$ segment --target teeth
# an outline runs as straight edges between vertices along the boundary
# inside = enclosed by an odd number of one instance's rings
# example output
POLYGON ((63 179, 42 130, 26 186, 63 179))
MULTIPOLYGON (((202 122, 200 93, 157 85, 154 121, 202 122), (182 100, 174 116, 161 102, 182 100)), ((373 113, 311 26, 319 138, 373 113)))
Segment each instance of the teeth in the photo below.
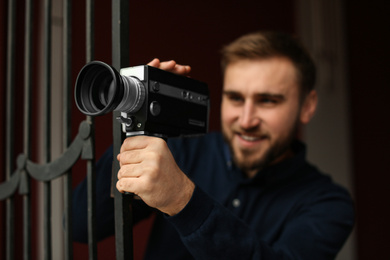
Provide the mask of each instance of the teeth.
POLYGON ((255 141, 260 139, 260 138, 252 136, 241 135, 242 139, 246 140, 247 141, 255 141))

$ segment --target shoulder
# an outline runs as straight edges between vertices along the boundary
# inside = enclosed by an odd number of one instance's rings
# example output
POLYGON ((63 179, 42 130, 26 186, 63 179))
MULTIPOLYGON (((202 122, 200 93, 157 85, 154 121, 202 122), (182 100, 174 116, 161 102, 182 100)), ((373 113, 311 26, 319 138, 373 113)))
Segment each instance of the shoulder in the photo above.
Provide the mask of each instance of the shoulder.
POLYGON ((307 161, 306 156, 306 151, 304 146, 300 145, 300 149, 296 149, 296 156, 273 168, 273 170, 268 173, 267 178, 269 184, 270 192, 275 192, 281 200, 288 201, 291 206, 297 209, 303 209, 314 206, 322 208, 332 210, 332 207, 347 207, 349 211, 352 209, 353 203, 349 192, 342 186, 334 182, 330 176, 322 172, 318 168, 307 161))
POLYGON ((316 210, 316 211, 329 216, 329 212, 333 212, 333 216, 340 215, 350 216, 346 218, 353 221, 354 211, 354 204, 351 196, 348 190, 342 186, 334 182, 330 176, 320 171, 308 162, 305 168, 307 173, 303 179, 301 189, 297 194, 300 194, 295 198, 299 201, 298 205, 309 207, 316 210))
POLYGON ((349 196, 349 194, 345 188, 338 184, 334 182, 330 176, 319 169, 314 165, 307 160, 306 153, 306 146, 302 142, 296 141, 293 145, 294 153, 295 151, 296 156, 289 161, 284 163, 281 167, 285 169, 289 173, 283 176, 287 178, 287 182, 291 182, 292 186, 296 186, 300 192, 297 194, 301 194, 308 199, 312 198, 312 196, 306 196, 309 194, 313 195, 316 194, 330 194, 334 193, 349 196))

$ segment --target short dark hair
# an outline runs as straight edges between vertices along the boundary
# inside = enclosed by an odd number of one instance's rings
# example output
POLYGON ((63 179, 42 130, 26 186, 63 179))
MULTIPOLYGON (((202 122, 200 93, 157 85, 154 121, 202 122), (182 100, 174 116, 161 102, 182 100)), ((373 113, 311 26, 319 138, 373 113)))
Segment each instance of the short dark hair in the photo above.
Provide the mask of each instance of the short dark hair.
POLYGON ((245 59, 264 59, 276 57, 284 57, 290 60, 296 68, 298 83, 301 88, 301 97, 303 97, 309 93, 314 87, 316 79, 316 67, 310 55, 300 42, 295 38, 288 34, 280 32, 269 32, 256 32, 244 35, 224 47, 221 51, 222 55, 221 64, 223 73, 230 63, 245 59))

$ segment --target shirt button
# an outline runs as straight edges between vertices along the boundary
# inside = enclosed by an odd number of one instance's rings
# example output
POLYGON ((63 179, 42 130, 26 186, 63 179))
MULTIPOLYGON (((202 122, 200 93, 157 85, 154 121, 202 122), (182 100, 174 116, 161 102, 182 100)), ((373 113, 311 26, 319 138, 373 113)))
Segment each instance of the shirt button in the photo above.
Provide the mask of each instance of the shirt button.
POLYGON ((237 199, 235 199, 232 201, 233 207, 238 208, 239 207, 241 203, 239 199, 235 198, 237 199))
POLYGON ((232 167, 232 162, 231 161, 227 161, 227 166, 228 168, 232 167))

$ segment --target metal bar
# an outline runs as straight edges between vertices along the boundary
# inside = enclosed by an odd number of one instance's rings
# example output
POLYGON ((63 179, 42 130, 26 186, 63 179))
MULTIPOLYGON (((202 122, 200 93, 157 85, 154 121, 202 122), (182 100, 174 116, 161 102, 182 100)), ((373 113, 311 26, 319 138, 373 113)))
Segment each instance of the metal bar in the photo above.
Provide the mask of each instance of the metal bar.
POLYGON ((86 11, 86 61, 89 62, 93 60, 94 58, 94 9, 95 4, 94 0, 87 0, 86 5, 87 6, 86 11))
MULTIPOLYGON (((14 112, 15 66, 15 38, 16 4, 16 0, 10 0, 8 4, 8 16, 7 55, 7 87, 6 94, 7 96, 6 103, 7 101, 6 110, 6 180, 9 180, 13 171, 13 161, 14 149, 13 145, 14 141, 14 112)), ((12 197, 6 200, 6 259, 10 260, 14 258, 14 235, 15 230, 14 217, 14 199, 12 197)))
MULTIPOLYGON (((51 162, 51 101, 51 90, 50 86, 51 82, 51 21, 52 0, 45 0, 44 3, 44 75, 43 80, 44 124, 44 133, 45 133, 43 142, 44 144, 45 162, 51 162)), ((44 210, 43 217, 44 225, 43 223, 44 247, 44 259, 51 259, 52 254, 51 231, 51 181, 47 181, 43 183, 43 201, 44 210)))
MULTIPOLYGON (((71 43, 72 37, 71 23, 72 21, 71 17, 72 13, 72 1, 65 0, 63 3, 63 15, 64 19, 63 26, 63 92, 64 96, 63 101, 63 146, 65 151, 71 142, 71 114, 72 80, 71 67, 72 57, 71 53, 72 53, 71 43)), ((65 219, 64 236, 65 260, 69 260, 73 259, 73 234, 72 229, 73 225, 72 216, 72 178, 71 169, 64 175, 64 213, 65 219)))
POLYGON ((129 35, 129 0, 113 0, 112 3, 112 63, 115 68, 118 69, 129 66, 129 46, 130 42, 129 35))
MULTIPOLYGON (((33 17, 33 7, 32 0, 26 1, 25 16, 25 47, 24 76, 24 129, 24 153, 26 158, 30 158, 31 152, 31 125, 32 127, 31 118, 31 112, 32 108, 31 104, 32 96, 32 39, 33 17)), ((31 259, 31 198, 30 192, 23 194, 23 224, 24 228, 23 231, 23 244, 24 248, 23 253, 23 258, 26 260, 31 259)), ((27 175, 26 179, 28 182, 28 187, 30 187, 30 179, 27 175)))
MULTIPOLYGON (((95 161, 96 160, 92 159, 87 161, 87 179, 88 213, 88 235, 89 255, 89 259, 97 259, 97 251, 96 228, 96 184, 95 165, 95 161)), ((94 149, 94 129, 92 126, 91 131, 91 135, 92 139, 90 144, 92 145, 91 150, 92 152, 94 149)), ((93 118, 88 116, 87 120, 93 127, 94 121, 93 123, 93 118)))
POLYGON ((31 238, 32 240, 31 233, 31 216, 32 218, 31 209, 31 197, 30 193, 28 194, 23 195, 23 200, 24 216, 23 214, 24 229, 23 236, 24 242, 23 259, 27 260, 32 258, 31 257, 31 251, 32 253, 31 246, 31 238))
MULTIPOLYGON (((114 159, 113 166, 113 171, 112 176, 114 189, 115 211, 116 256, 117 260, 133 259, 132 215, 131 202, 131 196, 119 193, 115 186, 117 179, 117 173, 119 170, 119 163, 114 159)), ((129 52, 128 48, 129 44, 129 0, 112 0, 112 64, 114 68, 118 69, 129 66, 129 52)), ((119 153, 121 145, 124 139, 121 127, 116 118, 118 117, 118 112, 113 112, 113 130, 114 140, 113 144, 114 156, 119 153)))
MULTIPOLYGON (((96 184, 95 161, 95 152, 94 145, 95 139, 94 137, 95 133, 94 122, 94 118, 90 116, 87 116, 87 121, 91 127, 91 140, 90 144, 91 146, 91 151, 93 154, 92 159, 87 160, 87 179, 88 213, 88 235, 89 255, 89 259, 97 259, 97 250, 96 227, 96 184)), ((86 62, 88 63, 94 59, 94 7, 95 5, 94 0, 87 0, 86 3, 86 62)))

